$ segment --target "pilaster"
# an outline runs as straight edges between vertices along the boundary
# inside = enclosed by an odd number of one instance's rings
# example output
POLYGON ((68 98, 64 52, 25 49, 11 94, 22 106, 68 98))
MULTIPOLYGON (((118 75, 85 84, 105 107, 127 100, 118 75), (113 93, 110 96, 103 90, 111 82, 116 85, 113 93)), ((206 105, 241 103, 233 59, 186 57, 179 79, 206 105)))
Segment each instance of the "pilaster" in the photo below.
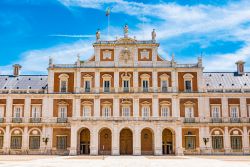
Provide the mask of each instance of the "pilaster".
POLYGON ((25 99, 24 112, 24 116, 23 116, 25 120, 23 121, 27 123, 29 122, 29 117, 32 117, 30 116, 31 106, 31 101, 30 97, 26 97, 25 99))
POLYGON ((157 95, 153 95, 153 110, 152 114, 153 112, 153 117, 159 117, 159 100, 157 95))
POLYGON ((97 118, 95 117, 100 117, 100 96, 96 95, 94 101, 95 106, 94 107, 94 117, 97 118))
POLYGON ((118 130, 118 126, 116 122, 113 126, 113 131, 112 136, 113 134, 112 141, 112 155, 119 155, 119 135, 120 135, 118 130))

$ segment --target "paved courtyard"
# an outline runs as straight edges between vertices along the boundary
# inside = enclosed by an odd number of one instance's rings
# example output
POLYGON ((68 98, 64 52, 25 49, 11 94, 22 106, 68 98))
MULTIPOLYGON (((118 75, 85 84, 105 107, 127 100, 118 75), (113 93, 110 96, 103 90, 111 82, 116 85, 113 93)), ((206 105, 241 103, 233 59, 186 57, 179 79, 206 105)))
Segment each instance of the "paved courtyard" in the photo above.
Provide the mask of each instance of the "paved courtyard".
POLYGON ((29 156, 21 155, 23 156, 6 155, 2 155, 0 158, 0 166, 7 167, 74 167, 78 166, 89 167, 134 167, 151 167, 149 166, 158 167, 174 166, 177 167, 237 167, 250 167, 250 156, 185 156, 181 157, 171 156, 107 156, 103 158, 102 156, 76 156, 72 157, 68 156, 29 156))

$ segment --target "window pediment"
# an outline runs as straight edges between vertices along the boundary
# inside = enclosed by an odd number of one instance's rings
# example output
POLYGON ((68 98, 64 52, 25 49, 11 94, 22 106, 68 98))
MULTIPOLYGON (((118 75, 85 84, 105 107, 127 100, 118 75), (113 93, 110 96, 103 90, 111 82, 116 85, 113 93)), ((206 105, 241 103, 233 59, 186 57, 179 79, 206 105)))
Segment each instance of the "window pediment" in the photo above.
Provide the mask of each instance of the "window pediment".
POLYGON ((145 49, 140 52, 141 56, 141 59, 149 59, 149 51, 145 49))
POLYGON ((67 74, 60 74, 59 76, 60 80, 68 80, 69 79, 69 75, 67 74))
POLYGON ((150 75, 148 74, 141 74, 140 77, 142 79, 149 79, 150 77, 150 75))
POLYGON ((191 80, 193 77, 193 75, 188 73, 184 75, 183 78, 187 80, 191 80))
POLYGON ((101 78, 106 79, 111 79, 113 77, 109 74, 105 74, 101 76, 103 77, 101 78))
POLYGON ((160 79, 163 80, 168 80, 169 79, 169 75, 168 75, 164 73, 165 74, 160 75, 160 79))
POLYGON ((159 105, 164 106, 168 106, 172 104, 168 101, 163 101, 159 103, 161 104, 159 105))
POLYGON ((151 103, 147 101, 144 101, 140 104, 146 106, 152 105, 151 104, 151 103))
POLYGON ((80 104, 86 106, 90 106, 93 105, 93 102, 89 101, 84 101, 80 104))
POLYGON ((64 101, 60 101, 56 104, 61 106, 65 105, 68 105, 68 103, 64 101))
POLYGON ((122 74, 121 77, 123 80, 128 80, 133 76, 129 73, 126 72, 122 74))
POLYGON ((111 59, 112 52, 109 50, 104 50, 103 53, 103 59, 111 59))
POLYGON ((122 99, 121 104, 124 105, 132 105, 132 102, 131 101, 126 99, 122 99))
POLYGON ((194 103, 190 101, 188 101, 183 104, 186 106, 194 106, 194 103))
POLYGON ((85 79, 92 79, 93 77, 93 76, 89 74, 86 74, 82 77, 85 79))
POLYGON ((111 106, 112 104, 112 103, 108 101, 105 101, 101 103, 101 105, 106 106, 111 106))

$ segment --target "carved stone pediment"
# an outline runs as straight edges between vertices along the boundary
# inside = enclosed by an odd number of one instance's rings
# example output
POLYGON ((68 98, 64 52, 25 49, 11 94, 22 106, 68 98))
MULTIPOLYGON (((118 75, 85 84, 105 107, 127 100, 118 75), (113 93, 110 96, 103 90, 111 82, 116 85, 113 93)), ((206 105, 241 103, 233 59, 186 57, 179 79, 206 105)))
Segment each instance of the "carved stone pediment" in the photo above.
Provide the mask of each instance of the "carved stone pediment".
POLYGON ((126 62, 128 61, 132 61, 133 59, 131 51, 127 48, 126 48, 124 49, 120 52, 120 54, 119 59, 122 60, 126 62))

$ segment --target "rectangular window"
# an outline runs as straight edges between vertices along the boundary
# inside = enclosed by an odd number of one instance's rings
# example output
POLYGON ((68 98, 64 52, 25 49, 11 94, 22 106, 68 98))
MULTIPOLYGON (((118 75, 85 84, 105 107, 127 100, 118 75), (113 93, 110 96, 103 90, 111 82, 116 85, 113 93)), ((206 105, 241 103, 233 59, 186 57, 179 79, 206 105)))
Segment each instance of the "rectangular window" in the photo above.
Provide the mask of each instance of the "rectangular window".
POLYGON ((11 149, 21 149, 22 145, 22 136, 11 136, 11 149))
POLYGON ((167 80, 162 80, 161 83, 162 92, 167 92, 167 84, 168 86, 167 80))
POLYGON ((128 92, 129 90, 129 80, 124 80, 123 83, 123 88, 124 92, 128 92))
POLYGON ((39 106, 32 106, 32 118, 40 118, 41 107, 39 106))
POLYGON ((212 145, 213 149, 223 149, 223 136, 212 136, 212 145))
POLYGON ((4 136, 0 136, 0 149, 2 149, 3 148, 4 136))
POLYGON ((149 117, 150 115, 150 107, 146 106, 148 107, 142 107, 142 116, 145 117, 149 117))
POLYGON ((185 117, 188 118, 193 118, 194 117, 193 108, 192 106, 188 107, 185 107, 185 117))
POLYGON ((90 81, 85 81, 85 92, 90 92, 90 81))
POLYGON ((185 91, 189 92, 193 91, 192 90, 191 80, 185 80, 185 91))
POLYGON ((83 109, 83 117, 90 117, 91 115, 91 107, 87 106, 86 105, 83 109))
POLYGON ((61 118, 67 118, 67 106, 60 106, 59 109, 58 117, 61 118))
POLYGON ((107 106, 103 108, 103 116, 106 117, 110 117, 111 115, 111 108, 108 106, 107 106))
POLYGON ((215 118, 220 118, 220 107, 218 106, 212 106, 212 117, 215 118))
POLYGON ((0 106, 0 118, 4 118, 4 106, 0 106))
POLYGON ((240 136, 231 136, 231 148, 234 150, 241 150, 242 148, 242 137, 240 136))
POLYGON ((165 106, 163 107, 161 107, 161 116, 164 117, 169 117, 170 115, 169 111, 169 107, 165 106))
POLYGON ((195 144, 196 140, 195 136, 185 136, 185 149, 195 149, 196 148, 195 144))
POLYGON ((125 117, 129 117, 130 115, 130 107, 122 107, 122 116, 125 117))
POLYGON ((21 118, 22 108, 21 106, 15 106, 14 109, 14 118, 21 118))
POLYGON ((29 139, 29 148, 32 149, 40 149, 40 136, 30 136, 29 139))
POLYGON ((110 92, 110 81, 104 81, 104 92, 110 92))
POLYGON ((143 92, 148 92, 148 80, 143 80, 143 92))
POLYGON ((61 87, 60 92, 67 92, 67 81, 61 81, 61 83, 60 87, 61 85, 60 89, 61 87))
POLYGON ((231 112, 229 113, 231 113, 231 117, 234 118, 239 118, 239 113, 238 106, 231 106, 230 108, 231 112))
POLYGON ((57 136, 57 149, 62 150, 66 150, 67 148, 67 136, 57 136))

